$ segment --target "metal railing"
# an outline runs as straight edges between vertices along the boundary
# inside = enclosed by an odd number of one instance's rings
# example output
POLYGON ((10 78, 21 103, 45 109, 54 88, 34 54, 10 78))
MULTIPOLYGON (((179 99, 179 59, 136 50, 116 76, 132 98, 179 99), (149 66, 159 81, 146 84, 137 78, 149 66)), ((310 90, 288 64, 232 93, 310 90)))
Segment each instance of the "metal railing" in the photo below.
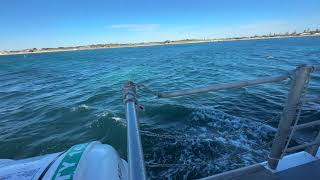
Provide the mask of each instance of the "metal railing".
POLYGON ((210 85, 206 87, 196 88, 187 90, 179 91, 172 92, 158 93, 158 97, 161 98, 165 98, 181 96, 196 94, 200 93, 216 91, 229 89, 238 88, 255 85, 267 83, 284 81, 290 77, 290 74, 285 74, 285 75, 270 77, 265 77, 253 80, 241 81, 229 83, 222 84, 218 84, 210 85))
POLYGON ((128 163, 128 167, 129 171, 128 175, 130 180, 146 180, 144 161, 143 153, 139 128, 139 122, 136 109, 136 101, 137 103, 136 94, 136 89, 135 84, 129 81, 123 88, 124 92, 124 102, 126 111, 127 127, 127 133, 128 163))
MULTIPOLYGON (((222 84, 210 85, 206 87, 196 88, 172 92, 166 92, 162 93, 154 92, 152 93, 160 98, 165 98, 181 96, 207 92, 236 88, 274 82, 278 82, 286 80, 290 78, 291 80, 291 84, 287 99, 282 113, 277 132, 274 139, 268 161, 268 166, 272 169, 276 169, 279 161, 283 156, 286 153, 307 148, 307 152, 314 156, 315 156, 320 144, 320 131, 315 141, 293 147, 287 148, 295 131, 301 129, 317 125, 320 125, 320 120, 303 124, 297 124, 301 111, 301 107, 303 102, 302 97, 308 85, 310 74, 314 71, 320 69, 319 67, 300 65, 293 71, 287 74, 271 77, 265 77, 253 80, 242 81, 222 84)), ((143 156, 140 137, 138 120, 136 110, 136 85, 129 81, 124 88, 124 92, 127 122, 128 140, 128 150, 129 172, 129 179, 145 179, 145 172, 143 156)), ((152 92, 149 88, 148 92, 152 92)))
POLYGON ((308 81, 311 73, 315 69, 311 66, 300 65, 295 71, 292 76, 291 84, 288 96, 286 101, 284 107, 282 114, 281 119, 278 126, 278 130, 276 134, 272 145, 271 152, 269 157, 268 164, 271 169, 276 169, 279 161, 282 157, 284 153, 289 152, 303 148, 315 144, 309 144, 306 146, 300 146, 289 148, 288 147, 289 144, 294 132, 295 132, 296 126, 301 112, 302 100, 301 98, 304 92, 308 85, 308 81), (290 126, 294 123, 293 127, 290 126))

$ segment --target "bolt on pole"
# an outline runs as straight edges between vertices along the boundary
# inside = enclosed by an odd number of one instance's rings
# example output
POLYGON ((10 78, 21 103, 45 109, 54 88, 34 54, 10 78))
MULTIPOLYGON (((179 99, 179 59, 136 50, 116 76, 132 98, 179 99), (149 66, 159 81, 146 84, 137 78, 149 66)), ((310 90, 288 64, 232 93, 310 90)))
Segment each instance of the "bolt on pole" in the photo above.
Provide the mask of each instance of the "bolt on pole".
POLYGON ((285 146, 288 138, 291 132, 291 126, 293 122, 296 117, 298 107, 301 102, 301 96, 305 88, 306 83, 309 77, 309 74, 312 72, 313 68, 305 65, 301 65, 296 68, 293 75, 287 100, 286 100, 282 114, 281 119, 278 126, 278 130, 273 141, 270 155, 268 161, 268 166, 272 169, 276 169, 279 161, 280 160, 285 146))

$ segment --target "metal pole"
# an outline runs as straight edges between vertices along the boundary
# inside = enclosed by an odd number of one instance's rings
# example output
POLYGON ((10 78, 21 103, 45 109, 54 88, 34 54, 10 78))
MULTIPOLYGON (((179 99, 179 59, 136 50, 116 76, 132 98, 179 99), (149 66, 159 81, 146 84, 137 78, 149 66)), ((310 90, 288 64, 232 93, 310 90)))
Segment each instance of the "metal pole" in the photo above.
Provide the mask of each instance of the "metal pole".
MULTIPOLYGON (((294 129, 297 130, 306 128, 314 126, 316 126, 320 125, 320 120, 318 120, 310 122, 297 125, 296 125, 294 129)), ((291 131, 293 128, 292 126, 291 131)))
POLYGON ((283 76, 266 77, 253 80, 241 81, 229 83, 221 84, 210 85, 206 87, 196 88, 185 90, 177 91, 173 92, 159 93, 158 96, 160 98, 176 97, 178 96, 189 95, 199 93, 207 92, 211 91, 215 91, 227 89, 237 88, 254 85, 266 83, 283 81, 284 80, 288 79, 290 76, 291 75, 281 75, 283 76))
POLYGON ((144 161, 140 135, 139 128, 139 124, 136 109, 136 89, 135 84, 129 81, 124 87, 124 102, 126 111, 127 125, 127 133, 128 163, 128 167, 129 171, 128 175, 130 180, 146 180, 144 161))
POLYGON ((293 75, 293 79, 292 80, 290 89, 287 100, 286 100, 281 118, 281 119, 279 123, 278 130, 275 136, 272 146, 271 152, 269 157, 268 164, 271 169, 276 169, 279 161, 283 152, 283 150, 286 144, 287 139, 291 131, 291 127, 292 123, 296 116, 297 112, 297 108, 300 102, 300 99, 302 94, 305 87, 305 85, 309 75, 313 69, 314 68, 306 66, 304 65, 300 65, 302 66, 298 66, 293 75))

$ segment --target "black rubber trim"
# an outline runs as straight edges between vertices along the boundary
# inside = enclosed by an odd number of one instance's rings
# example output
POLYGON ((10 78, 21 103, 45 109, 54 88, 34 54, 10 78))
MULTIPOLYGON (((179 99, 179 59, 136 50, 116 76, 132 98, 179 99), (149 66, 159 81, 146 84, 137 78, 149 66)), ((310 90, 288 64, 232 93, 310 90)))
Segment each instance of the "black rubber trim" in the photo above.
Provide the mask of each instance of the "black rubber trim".
POLYGON ((65 151, 61 153, 51 161, 45 169, 41 174, 38 179, 38 180, 42 180, 46 173, 53 164, 60 156, 66 152, 67 151, 65 151))

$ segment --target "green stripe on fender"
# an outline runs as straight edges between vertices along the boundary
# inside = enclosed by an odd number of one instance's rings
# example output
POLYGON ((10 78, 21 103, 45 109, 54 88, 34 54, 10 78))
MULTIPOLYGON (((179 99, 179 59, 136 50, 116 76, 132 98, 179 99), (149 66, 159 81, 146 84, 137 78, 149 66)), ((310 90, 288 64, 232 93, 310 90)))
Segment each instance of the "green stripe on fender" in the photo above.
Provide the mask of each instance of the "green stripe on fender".
POLYGON ((84 151, 89 144, 90 143, 86 143, 84 144, 79 144, 72 147, 66 152, 66 154, 60 163, 54 174, 52 178, 52 180, 72 180, 76 169, 82 155, 84 151))

